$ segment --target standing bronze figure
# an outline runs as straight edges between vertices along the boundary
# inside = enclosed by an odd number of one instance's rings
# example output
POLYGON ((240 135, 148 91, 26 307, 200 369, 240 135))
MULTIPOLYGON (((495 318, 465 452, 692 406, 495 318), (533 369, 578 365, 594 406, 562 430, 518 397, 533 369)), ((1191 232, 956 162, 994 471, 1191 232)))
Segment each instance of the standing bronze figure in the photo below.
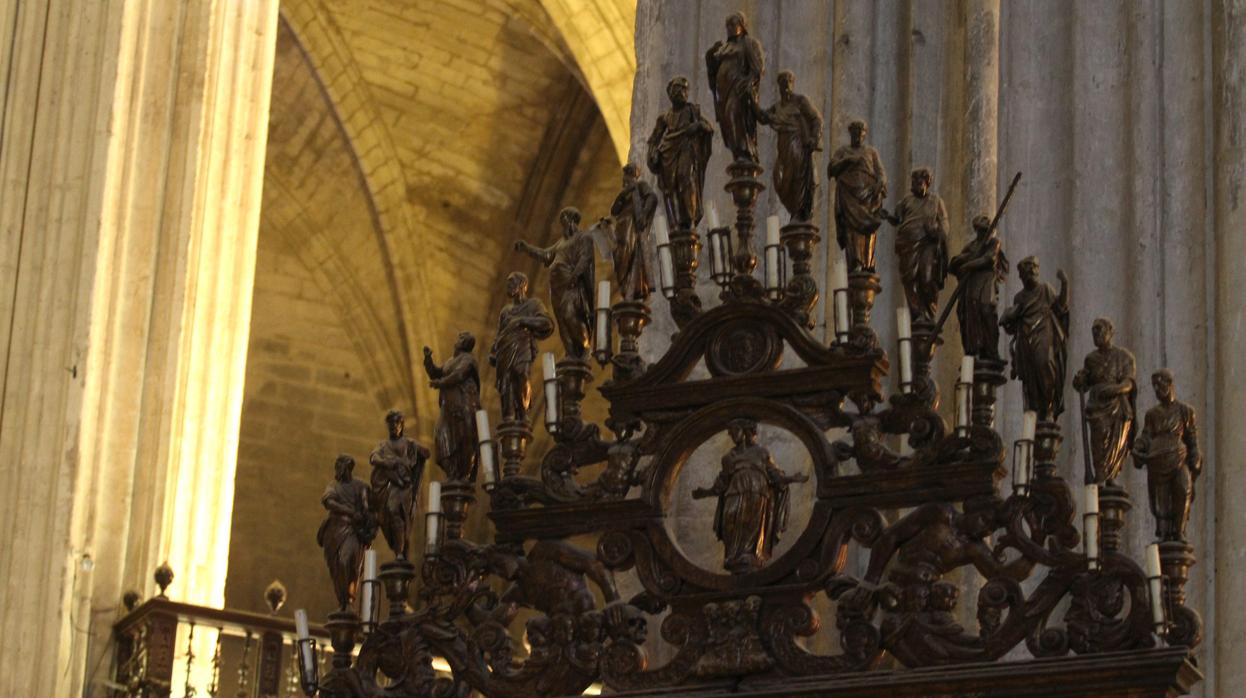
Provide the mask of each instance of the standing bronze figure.
POLYGON ((1185 532, 1194 495, 1194 485, 1202 469, 1202 459, 1198 444, 1196 412, 1192 406, 1177 399, 1172 374, 1168 369, 1162 369, 1152 374, 1152 384, 1159 404, 1147 411, 1142 432, 1134 442, 1133 452, 1136 467, 1147 469, 1150 505, 1156 524, 1156 536, 1163 541, 1185 541, 1185 532))
POLYGON ((613 222, 612 256, 618 291, 624 301, 646 301, 652 290, 652 281, 645 255, 646 242, 658 203, 658 197, 649 184, 640 179, 640 170, 635 164, 629 163, 623 167, 623 184, 611 207, 613 222))
POLYGON ((779 101, 758 115, 758 120, 774 129, 778 134, 777 155, 773 171, 773 182, 777 195, 793 221, 806 222, 811 219, 818 188, 818 173, 813 161, 814 152, 821 151, 822 116, 807 97, 794 91, 795 77, 791 71, 784 70, 778 74, 779 101))
POLYGON ((430 387, 439 390, 440 415, 435 434, 435 444, 438 464, 450 480, 475 482, 478 442, 475 419, 475 412, 480 409, 480 383, 478 367, 473 352, 476 342, 475 338, 470 332, 461 332, 455 342, 454 355, 440 367, 434 362, 431 348, 424 346, 424 368, 430 380, 430 387))
POLYGON ((674 229, 689 230, 699 223, 702 217, 705 174, 712 147, 713 126, 701 113, 699 106, 688 101, 689 84, 687 79, 681 76, 673 79, 667 84, 667 93, 672 105, 670 110, 660 115, 648 140, 647 167, 658 177, 658 185, 663 194, 667 218, 674 229))
POLYGON ((579 229, 582 214, 572 206, 560 211, 558 218, 562 231, 562 237, 549 248, 536 247, 522 240, 515 242, 515 249, 526 253, 550 268, 550 294, 559 333, 566 355, 581 360, 588 354, 594 325, 593 296, 595 286, 594 275, 594 251, 592 237, 579 229))
POLYGON ((1056 273, 1062 287, 1058 295, 1048 284, 1039 281, 1039 262, 1031 255, 1017 265, 1024 288, 1015 295, 1013 305, 1005 311, 999 323, 1011 335, 1010 348, 1013 378, 1019 378, 1022 382, 1025 408, 1037 412, 1039 420, 1054 421, 1063 411, 1063 390, 1067 367, 1067 344, 1069 321, 1069 300, 1067 275, 1061 270, 1056 273))
POLYGON ((334 464, 334 480, 328 484, 321 499, 322 505, 329 513, 317 532, 317 542, 322 548, 340 610, 346 610, 353 601, 365 551, 375 537, 376 525, 368 505, 368 485, 353 476, 354 458, 344 454, 338 456, 334 464))
POLYGON ((949 271, 958 278, 959 297, 957 312, 964 354, 994 361, 1000 360, 998 344, 999 339, 998 296, 1000 283, 1006 278, 1009 266, 999 238, 988 217, 980 214, 971 222, 976 236, 967 243, 961 253, 950 259, 949 271))
POLYGON ((760 80, 764 72, 764 53, 760 42, 749 36, 745 16, 739 11, 726 17, 727 38, 715 43, 705 55, 710 86, 714 98, 716 119, 722 130, 723 142, 736 159, 758 163, 757 136, 758 95, 760 80))
POLYGON ((696 488, 692 494, 694 499, 717 496, 718 502, 714 517, 714 529, 718 539, 724 543, 724 568, 735 574, 750 572, 763 566, 769 559, 778 537, 786 528, 789 509, 789 484, 808 480, 806 475, 789 476, 777 467, 767 449, 757 444, 758 426, 756 420, 738 419, 729 423, 728 432, 735 445, 722 459, 720 473, 711 488, 696 488))
POLYGON ((510 301, 499 314, 498 330, 490 352, 490 364, 496 367, 496 386, 499 393, 503 420, 526 422, 526 413, 531 401, 530 370, 537 353, 537 340, 549 337, 553 331, 553 320, 539 299, 527 297, 528 277, 520 272, 512 272, 507 278, 507 294, 510 301))
POLYGON ((828 177, 836 179, 834 212, 838 245, 844 250, 849 271, 875 271, 876 233, 883 219, 882 205, 887 195, 887 177, 877 150, 865 143, 868 127, 864 121, 856 120, 849 125, 850 143, 835 150, 828 166, 828 177))
POLYGON ((372 506, 387 543, 398 559, 405 560, 409 549, 409 534, 415 509, 415 504, 424 465, 430 454, 429 450, 404 434, 404 417, 401 411, 391 410, 386 416, 388 439, 380 442, 370 455, 372 498, 372 506))
POLYGON ((1083 416, 1089 427, 1089 450, 1094 471, 1087 474, 1087 483, 1113 484, 1134 442, 1137 388, 1135 357, 1127 350, 1113 345, 1114 326, 1108 318, 1097 318, 1091 327, 1096 349, 1085 356, 1083 368, 1076 373, 1072 383, 1076 390, 1088 393, 1083 416))
POLYGON ((911 173, 911 192, 904 197, 888 220, 897 227, 895 248, 906 299, 914 322, 933 322, 936 316, 939 292, 943 289, 948 269, 947 242, 948 219, 943 200, 931 190, 934 174, 927 168, 918 168, 911 173))

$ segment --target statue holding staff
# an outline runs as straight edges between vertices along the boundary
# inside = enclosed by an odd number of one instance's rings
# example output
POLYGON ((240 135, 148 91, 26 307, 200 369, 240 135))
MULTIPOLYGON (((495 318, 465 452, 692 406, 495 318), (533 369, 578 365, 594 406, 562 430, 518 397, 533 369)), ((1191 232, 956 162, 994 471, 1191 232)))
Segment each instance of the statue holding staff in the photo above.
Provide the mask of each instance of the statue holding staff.
POLYGON ((549 337, 553 331, 553 321, 540 300, 527 297, 528 279, 524 273, 515 271, 508 275, 506 289, 510 302, 500 311, 497 334, 490 351, 490 364, 496 367, 496 386, 499 393, 503 421, 526 421, 526 415, 531 399, 530 372, 537 353, 537 340, 549 337))
POLYGON ((581 213, 573 207, 566 207, 559 213, 558 220, 562 230, 561 238, 548 248, 537 247, 521 240, 514 243, 515 250, 526 253, 550 269, 550 291, 554 314, 566 356, 582 360, 588 354, 594 323, 594 252, 592 236, 580 230, 581 213))
POLYGON ((320 502, 329 513, 317 532, 317 542, 323 549, 325 559, 340 609, 345 611, 353 601, 365 552, 376 535, 376 524, 368 505, 369 490, 367 484, 353 476, 355 461, 351 456, 344 454, 338 456, 334 464, 334 480, 328 484, 320 502))
POLYGON ((370 455, 372 499, 372 507, 386 541, 399 560, 406 560, 409 547, 409 533, 414 515, 416 498, 425 463, 430 454, 426 448, 404 434, 404 415, 399 410, 391 410, 386 416, 388 439, 380 442, 370 455))
POLYGON ((725 19, 727 38, 715 43, 705 55, 711 91, 714 98, 716 118, 722 130, 723 141, 736 160, 759 161, 757 146, 758 95, 760 80, 764 72, 764 53, 760 42, 749 36, 745 16, 740 12, 734 12, 725 19))
POLYGON ((480 379, 476 360, 472 352, 477 341, 470 332, 461 332, 455 342, 454 355, 440 367, 434 362, 431 348, 424 346, 424 368, 430 380, 430 387, 439 390, 440 415, 435 434, 435 444, 438 464, 450 480, 475 482, 478 444, 475 419, 475 412, 480 409, 480 379))
POLYGON ((713 126, 701 113, 699 106, 688 101, 689 85, 687 78, 680 76, 671 80, 667 86, 667 94, 672 104, 671 109, 660 115, 647 142, 647 167, 658 177, 658 185, 663 194, 667 218, 674 229, 690 230, 700 222, 702 216, 705 173, 712 147, 713 126))
POLYGON ((864 121, 856 120, 849 125, 850 144, 836 149, 828 165, 828 177, 836 179, 834 209, 837 243, 844 250, 849 271, 875 271, 876 234, 883 220, 882 206, 887 194, 887 177, 877 150, 865 143, 868 127, 864 121))
POLYGON ((807 97, 794 91, 795 75, 790 71, 784 70, 778 74, 779 101, 758 115, 758 120, 774 129, 778 134, 777 155, 773 171, 773 184, 780 200, 794 221, 806 222, 811 219, 818 188, 818 174, 813 162, 813 153, 821 150, 822 116, 807 97))
POLYGON ((1093 483, 1113 485, 1134 440, 1137 390, 1135 357, 1127 350, 1113 345, 1114 326, 1108 318, 1097 318, 1091 327, 1096 349, 1085 356, 1083 368, 1076 373, 1073 379, 1073 387, 1083 394, 1083 417, 1088 427, 1088 447, 1092 469, 1086 473, 1087 484, 1093 483))
POLYGON ((895 248, 906 299, 914 322, 935 322, 939 294, 944 286, 948 268, 947 243, 948 218, 943 200, 931 190, 934 174, 927 168, 918 168, 911 173, 911 192, 900 201, 893 215, 887 216, 888 220, 897 227, 895 248))
POLYGON ((1004 312, 1000 324, 1011 336, 1012 377, 1022 381, 1025 408, 1036 412, 1041 421, 1054 421, 1063 411, 1063 391, 1067 367, 1067 344, 1069 321, 1069 306, 1068 279, 1063 271, 1056 272, 1062 288, 1058 294, 1047 284, 1039 280, 1039 261, 1031 255, 1017 265, 1024 288, 1015 295, 1013 305, 1004 312))
POLYGON ((1150 505, 1156 524, 1156 537, 1163 541, 1185 541, 1185 532, 1194 495, 1194 485, 1202 470, 1202 459, 1198 444, 1196 412, 1192 406, 1177 399, 1172 374, 1168 369, 1161 369, 1152 374, 1152 384, 1159 403, 1146 412, 1143 429, 1134 442, 1133 451, 1136 467, 1146 467, 1150 505))
POLYGON ((646 301, 652 290, 652 282, 645 254, 646 241, 658 203, 658 197, 649 184, 640 179, 640 171, 636 165, 629 163, 623 167, 623 187, 611 206, 613 232, 611 244, 614 271, 621 299, 628 301, 646 301))

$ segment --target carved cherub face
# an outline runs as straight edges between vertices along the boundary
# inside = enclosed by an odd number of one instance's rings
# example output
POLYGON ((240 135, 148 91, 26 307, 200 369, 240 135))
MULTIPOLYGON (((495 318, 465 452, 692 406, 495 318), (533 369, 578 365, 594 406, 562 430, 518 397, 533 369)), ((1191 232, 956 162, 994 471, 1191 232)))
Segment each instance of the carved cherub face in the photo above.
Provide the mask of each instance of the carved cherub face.
POLYGON ((1114 334, 1114 328, 1110 320, 1104 318, 1100 318, 1095 320, 1092 326, 1092 333, 1095 346, 1101 349, 1111 347, 1114 334))
POLYGON ((1157 400, 1164 404, 1168 404, 1175 400, 1175 393, 1172 374, 1166 369, 1162 369, 1152 374, 1152 383, 1156 396, 1157 400))

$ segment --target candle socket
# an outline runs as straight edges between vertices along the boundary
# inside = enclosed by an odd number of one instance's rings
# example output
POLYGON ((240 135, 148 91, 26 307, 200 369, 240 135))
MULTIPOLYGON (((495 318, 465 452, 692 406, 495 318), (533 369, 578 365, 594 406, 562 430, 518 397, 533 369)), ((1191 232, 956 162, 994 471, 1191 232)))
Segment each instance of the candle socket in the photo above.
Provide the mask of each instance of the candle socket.
POLYGON ((474 483, 454 480, 443 483, 440 499, 442 509, 444 533, 444 540, 459 540, 462 536, 463 525, 467 520, 470 508, 476 501, 474 483))
POLYGON ((781 228, 781 243, 786 246, 788 256, 792 262, 792 276, 787 282, 784 292, 783 306, 794 314, 807 328, 812 329, 814 325, 812 314, 819 298, 819 289, 811 274, 812 268, 811 260, 816 246, 820 239, 818 228, 807 222, 792 222, 781 228))
POLYGON ((1197 560, 1192 546, 1182 541, 1165 541, 1159 543, 1159 552, 1164 581, 1163 599, 1168 623, 1166 637, 1170 645, 1177 646, 1196 647, 1202 640, 1202 620, 1198 613, 1185 605, 1186 599, 1185 587, 1188 582, 1190 568, 1196 564, 1197 560))
POLYGON ((1055 422, 1043 421, 1038 423, 1036 430, 1034 459, 1035 463, 1034 475, 1036 479, 1046 479, 1055 477, 1056 467, 1055 462, 1062 440, 1060 425, 1055 422))
POLYGON ((298 668, 300 687, 304 694, 310 698, 316 695, 319 689, 319 650, 318 646, 312 637, 296 640, 297 657, 296 661, 298 668))
POLYGON ((758 163, 744 159, 737 159, 726 168, 730 179, 724 187, 731 195, 736 208, 735 226, 737 237, 731 261, 734 274, 729 285, 724 288, 720 297, 724 301, 763 298, 764 291, 761 282, 752 275, 758 263, 752 242, 755 220, 755 209, 758 196, 766 187, 760 180, 763 169, 758 163))
POLYGON ((695 290, 701 245, 700 238, 694 230, 675 230, 670 235, 670 246, 674 271, 674 293, 670 300, 670 309, 677 326, 682 327, 701 312, 701 301, 695 290))
POLYGON ((497 439, 500 447, 502 458, 502 474, 504 479, 517 476, 520 472, 527 447, 533 436, 532 430, 526 422, 514 420, 501 422, 497 431, 497 439))
POLYGON ((615 304, 612 311, 619 337, 619 352, 612 358, 613 370, 613 381, 618 382, 625 382, 636 378, 644 372, 646 365, 640 355, 638 340, 644 328, 650 321, 651 315, 648 305, 641 301, 622 301, 615 304))
POLYGON ((877 295, 882 289, 878 275, 872 272, 858 271, 849 274, 848 296, 851 309, 852 322, 849 332, 849 345, 852 350, 861 353, 876 351, 881 348, 877 334, 870 325, 872 309, 877 295))
POLYGON ((990 429, 994 428, 995 422, 997 397, 996 393, 998 388, 1006 384, 1007 380, 1004 372, 1006 365, 1004 361, 987 359, 976 359, 974 366, 974 377, 971 420, 972 424, 990 429))
POLYGON ((936 411, 940 403, 940 393, 937 382, 932 378, 932 361, 937 347, 942 343, 942 339, 937 333, 937 329, 935 323, 920 320, 912 323, 913 386, 911 391, 936 411))
MULTIPOLYGON (((360 624, 358 616, 351 610, 330 612, 325 628, 329 631, 331 644, 333 651, 330 677, 334 674, 349 672, 351 667, 352 654, 360 624)), ((325 683, 333 683, 328 676, 325 683)))
POLYGON ((414 565, 406 560, 395 560, 381 565, 378 577, 385 590, 391 619, 401 617, 406 613, 408 608, 407 603, 410 583, 414 579, 416 572, 414 565))
MULTIPOLYGON (((586 393, 586 385, 592 382, 592 368, 587 360, 570 357, 565 357, 557 363, 557 377, 560 388, 560 421, 564 423, 571 421, 577 422, 581 420, 581 405, 586 393)), ((564 430, 559 428, 556 438, 562 438, 564 430)))
POLYGON ((1126 523, 1126 515, 1131 510, 1132 505, 1127 491, 1116 485, 1105 485, 1099 487, 1101 549, 1104 555, 1119 553, 1122 549, 1122 532, 1126 523))

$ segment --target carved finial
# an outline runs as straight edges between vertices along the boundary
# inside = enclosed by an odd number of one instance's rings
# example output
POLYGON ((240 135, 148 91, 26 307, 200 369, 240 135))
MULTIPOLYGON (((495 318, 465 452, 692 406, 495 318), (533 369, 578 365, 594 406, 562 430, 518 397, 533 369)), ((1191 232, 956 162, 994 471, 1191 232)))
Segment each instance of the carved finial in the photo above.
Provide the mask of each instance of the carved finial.
POLYGON ((174 572, 166 560, 155 571, 153 577, 160 590, 158 598, 167 599, 166 591, 167 587, 171 584, 174 578, 174 572))
POLYGON ((123 603, 127 611, 133 611, 138 605, 142 598, 140 593, 134 590, 128 590, 123 596, 123 603))
POLYGON ((271 613, 275 615, 281 608, 284 604, 287 598, 287 590, 283 583, 278 579, 274 579, 264 591, 264 598, 268 605, 271 613))

